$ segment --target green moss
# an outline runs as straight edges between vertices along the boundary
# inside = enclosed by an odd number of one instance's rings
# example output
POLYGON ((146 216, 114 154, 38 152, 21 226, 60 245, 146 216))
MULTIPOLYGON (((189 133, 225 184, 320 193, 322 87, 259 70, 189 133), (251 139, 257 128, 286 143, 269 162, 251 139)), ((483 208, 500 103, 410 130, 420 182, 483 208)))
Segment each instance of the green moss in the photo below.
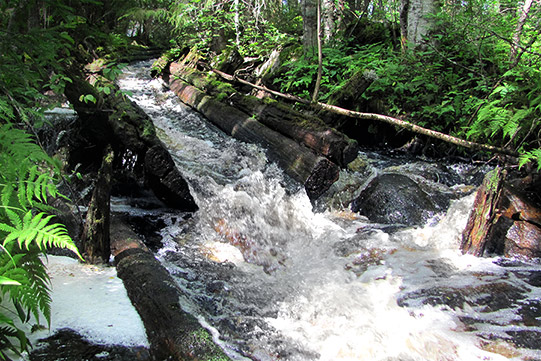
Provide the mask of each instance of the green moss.
POLYGON ((203 328, 199 328, 191 333, 189 337, 190 341, 187 347, 193 350, 192 352, 197 360, 206 361, 230 361, 230 359, 214 342, 211 335, 207 330, 203 328))

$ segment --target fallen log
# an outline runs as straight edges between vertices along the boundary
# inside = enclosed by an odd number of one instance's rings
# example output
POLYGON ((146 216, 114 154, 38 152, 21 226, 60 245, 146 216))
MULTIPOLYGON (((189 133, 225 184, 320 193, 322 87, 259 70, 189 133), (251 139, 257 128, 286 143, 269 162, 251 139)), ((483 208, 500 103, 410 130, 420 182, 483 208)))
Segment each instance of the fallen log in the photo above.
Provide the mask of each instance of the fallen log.
POLYGON ((462 235, 462 240, 461 249, 463 253, 472 254, 476 256, 483 256, 488 243, 494 232, 494 225, 497 218, 497 208, 503 187, 504 171, 498 167, 486 174, 482 184, 477 192, 473 207, 470 213, 466 227, 462 235))
POLYGON ((511 150, 480 143, 472 142, 419 126, 415 124, 399 119, 381 114, 357 112, 329 104, 318 102, 313 103, 308 100, 295 96, 275 91, 263 86, 257 85, 228 74, 213 70, 217 74, 230 81, 237 81, 242 84, 250 86, 256 89, 262 90, 279 97, 300 103, 310 105, 334 113, 353 118, 368 120, 374 120, 384 122, 407 130, 415 133, 424 135, 466 148, 476 150, 487 151, 493 153, 501 154, 518 157, 518 153, 511 150))
MULTIPOLYGON (((167 150, 157 136, 152 121, 142 109, 119 92, 116 88, 108 94, 100 92, 86 80, 81 71, 77 69, 71 69, 70 74, 71 82, 66 83, 65 94, 77 113, 83 124, 82 136, 97 149, 91 152, 87 152, 83 156, 91 157, 110 144, 117 155, 130 155, 134 162, 131 166, 131 171, 138 177, 143 178, 154 192, 166 205, 185 211, 197 211, 197 206, 189 191, 188 185, 177 168, 167 150), (155 162, 147 160, 157 155, 162 160, 160 172, 168 176, 162 177, 156 175, 156 167, 151 166, 155 162), (85 101, 89 97, 95 101, 85 101)), ((120 158, 116 165, 123 166, 120 158)), ((108 86, 115 88, 113 84, 108 86)))
POLYGON ((209 360, 226 361, 231 359, 214 342, 212 336, 208 330, 201 326, 197 319, 182 308, 180 300, 183 295, 170 274, 144 245, 137 234, 120 218, 115 218, 111 229, 112 249, 117 270, 118 277, 122 279, 128 295, 132 303, 138 312, 144 325, 150 345, 150 352, 154 360, 188 361, 193 360, 209 360))
POLYGON ((234 107, 223 103, 193 86, 175 77, 165 74, 164 79, 179 98, 186 104, 194 108, 226 133, 242 141, 260 144, 268 150, 270 158, 278 163, 289 176, 303 184, 310 199, 314 200, 321 196, 339 177, 339 167, 328 159, 317 155, 309 149, 273 130, 258 121, 251 116, 234 107))
MULTIPOLYGON (((246 96, 234 91, 227 94, 227 103, 243 112, 252 116, 259 122, 287 137, 306 146, 329 159, 340 166, 345 167, 358 156, 358 145, 356 141, 351 139, 344 134, 328 127, 320 118, 303 114, 291 107, 269 99, 264 100, 251 96, 246 96)), ((219 91, 213 88, 206 76, 181 63, 170 63, 169 72, 173 77, 177 77, 211 95, 215 95, 219 91)), ((216 70, 214 72, 228 79, 226 73, 216 70)))

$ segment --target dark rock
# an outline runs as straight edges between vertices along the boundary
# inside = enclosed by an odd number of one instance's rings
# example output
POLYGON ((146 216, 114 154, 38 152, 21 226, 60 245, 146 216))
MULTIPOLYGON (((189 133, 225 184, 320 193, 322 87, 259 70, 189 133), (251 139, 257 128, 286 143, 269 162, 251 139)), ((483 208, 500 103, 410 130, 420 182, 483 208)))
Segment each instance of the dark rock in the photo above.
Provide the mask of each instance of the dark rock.
POLYGON ((372 222, 402 224, 410 226, 424 224, 429 219, 448 206, 449 200, 442 197, 434 197, 423 191, 419 185, 410 178, 404 175, 388 173, 390 174, 383 174, 375 178, 361 194, 352 202, 351 207, 352 211, 361 213, 369 218, 372 222))
POLYGON ((142 346, 134 347, 127 347, 115 345, 106 345, 94 344, 86 340, 76 332, 70 329, 60 329, 56 333, 49 337, 44 339, 40 339, 34 350, 30 353, 29 357, 30 361, 79 361, 83 360, 92 361, 150 361, 151 357, 148 349, 142 346))
POLYGON ((513 343, 517 346, 523 348, 537 350, 541 349, 541 345, 539 341, 541 337, 541 332, 537 331, 529 330, 518 330, 516 331, 507 331, 505 332, 513 338, 513 343))
POLYGON ((190 192, 188 185, 176 167, 172 158, 168 151, 162 145, 155 145, 146 152, 145 159, 145 164, 146 178, 150 186, 158 198, 163 201, 166 205, 186 211, 196 211, 198 208, 190 192))

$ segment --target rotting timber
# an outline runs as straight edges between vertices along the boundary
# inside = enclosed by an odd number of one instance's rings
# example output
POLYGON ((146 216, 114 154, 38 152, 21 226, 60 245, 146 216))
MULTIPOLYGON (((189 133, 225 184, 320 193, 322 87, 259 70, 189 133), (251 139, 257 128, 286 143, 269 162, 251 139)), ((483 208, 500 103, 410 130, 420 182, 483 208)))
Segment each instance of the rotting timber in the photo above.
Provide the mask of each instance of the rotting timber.
POLYGON ((133 162, 131 171, 138 177, 143 179, 147 186, 167 205, 174 208, 189 212, 197 210, 197 206, 190 193, 188 185, 177 168, 170 154, 156 135, 152 121, 144 111, 120 92, 114 84, 109 85, 114 89, 108 94, 99 92, 85 77, 81 70, 73 68, 70 72, 71 82, 66 85, 65 94, 79 116, 82 124, 82 135, 86 137, 94 149, 91 153, 101 154, 107 146, 111 145, 117 159, 115 165, 122 168, 121 159, 127 155, 132 155, 133 162), (95 101, 89 102, 83 100, 86 95, 91 95, 95 101))
POLYGON ((357 143, 346 136, 325 126, 318 118, 305 116, 284 105, 274 102, 240 94, 230 86, 222 86, 216 81, 195 69, 189 61, 170 63, 166 62, 160 66, 161 75, 178 97, 186 104, 197 110, 226 133, 242 141, 260 144, 268 150, 270 158, 278 163, 289 176, 303 184, 310 199, 314 200, 321 196, 338 178, 340 166, 345 166, 357 156, 357 143))
POLYGON ((145 246, 140 238, 121 217, 116 216, 112 222, 111 237, 111 246, 118 274, 123 282, 129 297, 137 310, 144 324, 149 341, 151 354, 155 360, 170 360, 175 361, 198 360, 207 360, 226 361, 231 359, 214 343, 212 336, 209 331, 202 327, 196 318, 181 308, 180 301, 182 293, 169 273, 145 246))

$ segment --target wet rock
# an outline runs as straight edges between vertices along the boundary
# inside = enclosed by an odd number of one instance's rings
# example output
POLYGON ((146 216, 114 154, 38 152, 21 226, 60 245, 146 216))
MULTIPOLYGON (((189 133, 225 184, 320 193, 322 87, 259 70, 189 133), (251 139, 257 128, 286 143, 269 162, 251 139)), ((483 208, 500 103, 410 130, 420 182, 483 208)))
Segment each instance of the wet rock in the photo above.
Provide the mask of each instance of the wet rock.
POLYGON ((446 197, 435 198, 424 191, 417 183, 407 176, 399 174, 388 173, 380 175, 373 180, 371 182, 351 204, 351 208, 354 212, 358 212, 368 217, 372 222, 403 224, 409 226, 425 224, 432 217, 439 212, 447 208, 449 201, 446 197))
POLYGON ((530 204, 520 195, 510 188, 505 188, 500 203, 500 208, 502 213, 501 217, 512 223, 503 222, 511 225, 506 230, 504 241, 504 255, 508 257, 520 256, 528 258, 534 258, 541 257, 541 210, 530 204))
POLYGON ((505 332, 513 338, 513 343, 517 346, 523 348, 537 350, 541 349, 541 345, 539 341, 541 337, 541 332, 532 330, 520 330, 516 331, 507 331, 505 332))
POLYGON ((487 285, 483 285, 475 287, 468 287, 460 288, 443 286, 424 289, 406 294, 398 300, 398 305, 407 307, 419 303, 432 306, 445 305, 453 309, 462 309, 467 305, 478 308, 480 313, 493 312, 504 309, 514 309, 516 306, 516 301, 527 297, 527 290, 517 287, 505 282, 500 282, 487 285))
POLYGON ((133 347, 127 347, 116 345, 103 345, 91 343, 76 332, 70 329, 60 329, 53 335, 45 339, 41 339, 29 356, 29 361, 79 361, 83 360, 92 361, 151 361, 149 350, 143 346, 133 347))

